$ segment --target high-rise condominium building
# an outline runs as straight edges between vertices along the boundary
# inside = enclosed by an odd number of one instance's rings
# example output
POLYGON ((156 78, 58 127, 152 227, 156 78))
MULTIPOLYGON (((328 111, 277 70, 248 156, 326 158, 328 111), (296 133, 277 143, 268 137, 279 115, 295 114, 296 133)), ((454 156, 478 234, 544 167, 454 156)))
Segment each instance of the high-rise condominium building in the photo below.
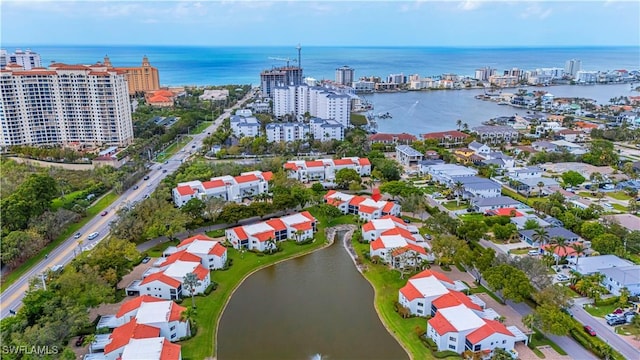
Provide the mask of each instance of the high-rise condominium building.
POLYGON ((24 51, 17 48, 14 53, 9 54, 6 50, 2 49, 0 52, 0 69, 4 69, 8 64, 13 63, 22 66, 25 70, 29 70, 35 67, 41 67, 41 58, 39 54, 27 49, 24 51))
POLYGON ((53 63, 47 68, 38 67, 28 70, 16 64, 8 64, 5 70, 0 71, 0 146, 19 145, 64 145, 74 143, 88 144, 100 146, 105 145, 125 146, 133 141, 133 130, 127 84, 124 72, 110 68, 100 63, 90 66, 53 63))
MULTIPOLYGON (((160 89, 159 74, 158 69, 150 65, 149 60, 145 55, 142 60, 142 65, 139 67, 116 67, 115 70, 124 71, 128 85, 129 93, 131 95, 140 92, 156 91, 160 89)), ((111 67, 112 66, 109 58, 105 56, 104 61, 105 66, 111 67)))
POLYGON ((351 98, 349 95, 336 93, 328 89, 321 87, 312 87, 305 85, 299 86, 277 87, 272 90, 273 104, 273 112, 275 116, 283 116, 288 114, 299 115, 303 116, 307 113, 312 116, 327 120, 331 119, 336 121, 346 128, 351 126, 350 120, 351 98))
POLYGON ((289 66, 285 67, 279 67, 262 71, 260 75, 262 97, 272 97, 274 88, 280 86, 299 85, 303 84, 302 73, 303 75, 302 68, 294 66, 289 66))
POLYGON ((577 59, 572 59, 565 62, 565 74, 574 77, 576 76, 577 72, 581 70, 581 60, 577 59))
POLYGON ((354 80, 354 69, 346 65, 336 69, 336 83, 348 86, 351 86, 354 80))

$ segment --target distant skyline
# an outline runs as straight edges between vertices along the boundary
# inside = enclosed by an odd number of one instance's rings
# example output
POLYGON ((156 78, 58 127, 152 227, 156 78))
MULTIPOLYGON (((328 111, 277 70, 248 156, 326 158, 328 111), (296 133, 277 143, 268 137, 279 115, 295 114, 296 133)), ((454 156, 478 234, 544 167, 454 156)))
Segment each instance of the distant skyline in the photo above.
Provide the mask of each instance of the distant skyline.
POLYGON ((135 1, 30 1, 2 0, 0 4, 2 25, 1 43, 3 48, 22 47, 37 45, 107 45, 264 46, 288 46, 300 43, 304 46, 423 46, 446 47, 551 47, 584 46, 640 46, 640 1, 625 1, 407 1, 166 1, 145 2, 135 1))

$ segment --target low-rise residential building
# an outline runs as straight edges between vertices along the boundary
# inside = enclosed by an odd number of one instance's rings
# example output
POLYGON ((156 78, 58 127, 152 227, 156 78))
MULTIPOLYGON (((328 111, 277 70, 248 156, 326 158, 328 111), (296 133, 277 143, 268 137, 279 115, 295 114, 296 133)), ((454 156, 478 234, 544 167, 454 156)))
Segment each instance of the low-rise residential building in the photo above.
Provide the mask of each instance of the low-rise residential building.
POLYGON ((313 140, 324 142, 333 140, 344 141, 344 127, 342 124, 335 120, 330 119, 328 120, 317 118, 312 118, 309 120, 310 132, 313 136, 313 140))
POLYGON ((536 166, 529 166, 531 167, 519 168, 513 168, 508 171, 508 176, 513 179, 538 178, 542 177, 543 171, 540 167, 536 166))
POLYGON ((508 143, 513 142, 518 140, 521 134, 510 126, 489 126, 480 126, 472 128, 472 131, 478 135, 481 142, 486 143, 494 144, 501 143, 508 143))
MULTIPOLYGON (((219 242, 203 234, 199 234, 182 240, 176 247, 170 247, 162 254, 165 256, 173 256, 179 253, 187 253, 195 256, 199 258, 202 265, 206 268, 211 270, 222 269, 225 265, 227 261, 227 249, 219 242)), ((158 259, 158 266, 162 266, 168 260, 165 258, 158 259)))
MULTIPOLYGON (((545 242, 550 242, 551 239, 558 237, 564 239, 568 243, 576 242, 581 238, 576 234, 565 228, 557 226, 553 227, 549 227, 545 229, 547 234, 548 238, 545 242)), ((536 239, 536 230, 529 229, 531 230, 521 230, 519 233, 522 240, 526 242, 530 245, 535 247, 539 247, 545 244, 540 243, 539 239, 536 239)))
POLYGON ((459 182, 464 186, 464 191, 462 197, 466 199, 475 198, 489 198, 501 196, 501 192, 502 186, 498 183, 489 179, 476 176, 470 176, 468 177, 459 177, 454 180, 454 184, 459 182))
POLYGON ((371 172, 371 164, 368 158, 349 157, 351 158, 333 159, 320 159, 311 161, 301 160, 288 161, 284 164, 284 168, 287 173, 289 178, 295 179, 302 182, 317 181, 331 181, 335 179, 335 175, 338 170, 345 168, 353 169, 361 176, 370 176, 371 172))
POLYGON ((309 125, 299 122, 289 122, 285 123, 270 123, 266 125, 265 130, 268 142, 290 142, 298 140, 304 141, 308 139, 311 134, 309 125))
POLYGON ((484 213, 491 210, 506 208, 514 208, 518 209, 523 207, 525 205, 520 202, 510 197, 506 196, 495 196, 497 197, 481 198, 483 197, 471 199, 471 207, 474 211, 484 213))
POLYGON ((626 288, 629 292, 631 296, 635 296, 640 295, 640 265, 629 265, 631 266, 613 267, 600 270, 600 272, 604 277, 602 284, 610 293, 619 297, 621 288, 626 288))
POLYGON ((108 343, 103 347, 105 360, 116 360, 121 358, 125 348, 132 340, 139 339, 147 339, 151 338, 160 339, 165 339, 160 337, 160 329, 149 325, 138 324, 135 319, 117 328, 108 336, 108 343))
POLYGON ((138 360, 142 359, 149 360, 181 360, 181 346, 177 344, 173 344, 161 337, 156 338, 132 339, 123 349, 120 360, 138 360))
POLYGON ((420 152, 414 149, 408 145, 396 145, 396 160, 402 165, 407 166, 418 165, 419 162, 423 160, 424 155, 420 152))
POLYGON ((234 115, 230 117, 230 126, 234 136, 238 138, 246 137, 255 137, 260 135, 260 122, 256 117, 250 116, 234 115))
POLYGON ((270 172, 253 171, 243 173, 239 176, 232 177, 228 175, 213 178, 209 181, 203 182, 197 180, 183 183, 179 183, 177 187, 172 190, 172 196, 176 206, 181 207, 192 199, 196 198, 205 201, 210 198, 215 197, 228 201, 240 202, 246 198, 252 198, 257 195, 268 192, 269 188, 268 183, 274 175, 270 172))
POLYGON ((420 173, 423 174, 430 175, 434 181, 444 184, 449 185, 456 182, 459 178, 470 177, 477 175, 478 171, 474 169, 459 165, 453 164, 446 164, 442 163, 434 164, 422 162, 420 169, 420 173))
POLYGON ((432 139, 437 141, 439 146, 442 146, 447 148, 458 147, 464 145, 465 141, 471 135, 455 130, 450 131, 438 132, 427 133, 421 135, 424 140, 430 140, 432 139))
POLYGON ((302 242, 313 237, 317 229, 317 221, 309 212, 305 211, 304 212, 278 218, 271 219, 266 221, 254 224, 235 227, 225 231, 226 239, 237 249, 244 249, 261 251, 262 252, 275 249, 277 242, 294 239, 298 242, 302 242))
POLYGON ((324 197, 324 201, 328 204, 336 207, 341 210, 345 214, 352 214, 356 215, 365 221, 369 221, 374 219, 378 219, 386 215, 401 216, 401 208, 399 204, 389 201, 377 201, 364 196, 347 194, 333 190, 330 190, 324 197))
MULTIPOLYGON (((136 285, 139 295, 148 295, 164 299, 172 299, 172 300, 191 295, 191 289, 184 286, 184 277, 190 273, 194 273, 198 279, 199 285, 192 290, 196 294, 203 293, 210 283, 210 271, 201 265, 198 257, 191 254, 186 254, 187 259, 182 260, 179 256, 186 256, 182 253, 174 258, 169 257, 163 267, 159 268, 151 268, 143 276, 143 280, 136 285)), ((128 292, 134 287, 130 286, 127 290, 128 292)))
POLYGON ((376 257, 382 262, 388 264, 393 268, 418 267, 425 261, 432 262, 434 257, 427 242, 418 242, 416 236, 405 229, 397 227, 382 232, 378 238, 370 243, 370 256, 372 259, 376 257))
POLYGON ((421 316, 432 315, 432 301, 444 295, 449 294, 450 290, 459 291, 466 290, 465 284, 456 283, 444 274, 436 271, 429 270, 425 270, 413 276, 408 280, 406 285, 399 290, 399 296, 398 300, 399 304, 407 308, 412 315, 421 316))
POLYGON ((635 265, 631 262, 614 255, 601 255, 597 256, 591 256, 579 259, 577 268, 575 259, 570 260, 569 263, 573 264, 574 270, 582 275, 588 275, 600 272, 605 269, 617 267, 626 267, 635 265))
POLYGON ((408 224, 403 220, 393 215, 387 215, 377 219, 371 220, 363 225, 362 230, 362 236, 364 241, 369 242, 373 241, 386 231, 397 228, 401 229, 409 233, 407 234, 414 237, 419 241, 423 241, 418 229, 416 226, 412 226, 408 224))
POLYGON ((372 143, 380 143, 389 145, 402 144, 409 145, 418 139, 413 135, 405 133, 398 134, 384 133, 377 133, 369 136, 369 141, 372 143))
POLYGON ((186 309, 172 301, 161 299, 146 295, 143 295, 132 299, 122 304, 115 316, 117 325, 121 326, 133 320, 138 324, 142 324, 155 327, 160 330, 159 336, 164 337, 173 342, 190 335, 190 327, 189 322, 182 319, 182 315, 186 309))
POLYGON ((603 216, 603 220, 611 222, 616 223, 630 231, 640 231, 640 218, 632 214, 618 214, 614 215, 607 215, 603 216))
POLYGON ((490 153, 491 151, 490 147, 484 144, 474 141, 467 145, 469 146, 466 146, 477 154, 477 155, 484 156, 490 153))

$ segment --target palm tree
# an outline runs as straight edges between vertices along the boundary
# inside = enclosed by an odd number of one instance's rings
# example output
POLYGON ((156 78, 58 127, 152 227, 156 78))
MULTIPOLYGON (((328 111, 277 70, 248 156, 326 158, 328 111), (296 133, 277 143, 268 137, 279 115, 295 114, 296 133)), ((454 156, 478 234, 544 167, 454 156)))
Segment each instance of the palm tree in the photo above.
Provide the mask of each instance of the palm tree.
POLYGON ((529 343, 531 342, 531 338, 534 332, 534 328, 536 327, 538 322, 538 318, 532 313, 531 313, 523 317, 522 318, 522 323, 529 328, 530 332, 529 337, 529 343))
POLYGON ((421 258, 419 253, 415 251, 411 251, 410 256, 409 254, 409 259, 411 262, 413 267, 413 271, 416 272, 419 267, 420 263, 419 262, 421 258))
POLYGON ((532 236, 533 240, 534 240, 539 243, 539 247, 540 247, 546 244, 549 239, 549 235, 546 229, 544 228, 539 228, 534 230, 534 232, 532 236))
POLYGON ((459 120, 456 120, 456 123, 458 131, 462 130, 461 129, 462 124, 462 120, 461 119, 457 119, 459 120))
MULTIPOLYGON (((555 265, 558 266, 559 261, 561 257, 556 252, 556 249, 561 249, 565 250, 565 248, 567 245, 567 241, 564 237, 556 236, 551 239, 551 250, 555 253, 555 257, 556 261, 555 265)), ((563 256, 566 256, 567 251, 564 251, 565 255, 563 256)), ((562 253, 562 251, 559 252, 562 253)))
POLYGON ((194 323, 195 325, 195 321, 194 318, 196 314, 196 309, 194 308, 186 308, 181 314, 181 321, 182 321, 187 323, 187 336, 191 335, 191 324, 194 323))
POLYGON ((462 192, 465 188, 463 183, 460 181, 458 181, 454 183, 452 187, 453 192, 456 194, 457 206, 459 206, 460 198, 460 196, 462 192))
POLYGON ((189 290, 192 300, 192 308, 196 309, 195 302, 195 298, 194 300, 195 292, 196 288, 201 285, 201 283, 196 274, 192 272, 185 274, 183 281, 183 285, 189 290))
POLYGON ((276 248, 277 247, 276 240, 270 237, 265 242, 265 246, 269 252, 271 255, 276 248))
POLYGON ((584 247, 583 243, 574 242, 574 243, 569 246, 576 252, 576 261, 575 266, 576 272, 578 269, 578 264, 580 256, 580 255, 584 254, 585 247, 584 247))
POLYGON ((302 230, 297 230, 294 235, 295 237, 297 242, 300 242, 302 238, 302 236, 304 233, 304 231, 302 230))
POLYGON ((541 181, 537 183, 537 187, 539 188, 539 191, 538 194, 540 198, 542 194, 542 190, 544 186, 544 183, 541 181))

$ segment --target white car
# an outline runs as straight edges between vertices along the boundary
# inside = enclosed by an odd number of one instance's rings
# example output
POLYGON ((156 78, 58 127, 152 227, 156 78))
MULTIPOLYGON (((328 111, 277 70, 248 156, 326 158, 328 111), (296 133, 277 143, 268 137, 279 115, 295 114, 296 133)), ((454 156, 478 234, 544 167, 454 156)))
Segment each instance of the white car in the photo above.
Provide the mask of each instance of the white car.
POLYGON ((81 232, 76 232, 78 233, 74 234, 74 239, 78 239, 80 238, 82 234, 81 232))
POLYGON ((99 235, 99 233, 97 232, 93 232, 89 234, 87 238, 88 240, 92 240, 98 237, 99 235))
POLYGON ((562 274, 558 274, 556 277, 557 280, 562 282, 563 281, 568 281, 569 279, 566 275, 562 274))

